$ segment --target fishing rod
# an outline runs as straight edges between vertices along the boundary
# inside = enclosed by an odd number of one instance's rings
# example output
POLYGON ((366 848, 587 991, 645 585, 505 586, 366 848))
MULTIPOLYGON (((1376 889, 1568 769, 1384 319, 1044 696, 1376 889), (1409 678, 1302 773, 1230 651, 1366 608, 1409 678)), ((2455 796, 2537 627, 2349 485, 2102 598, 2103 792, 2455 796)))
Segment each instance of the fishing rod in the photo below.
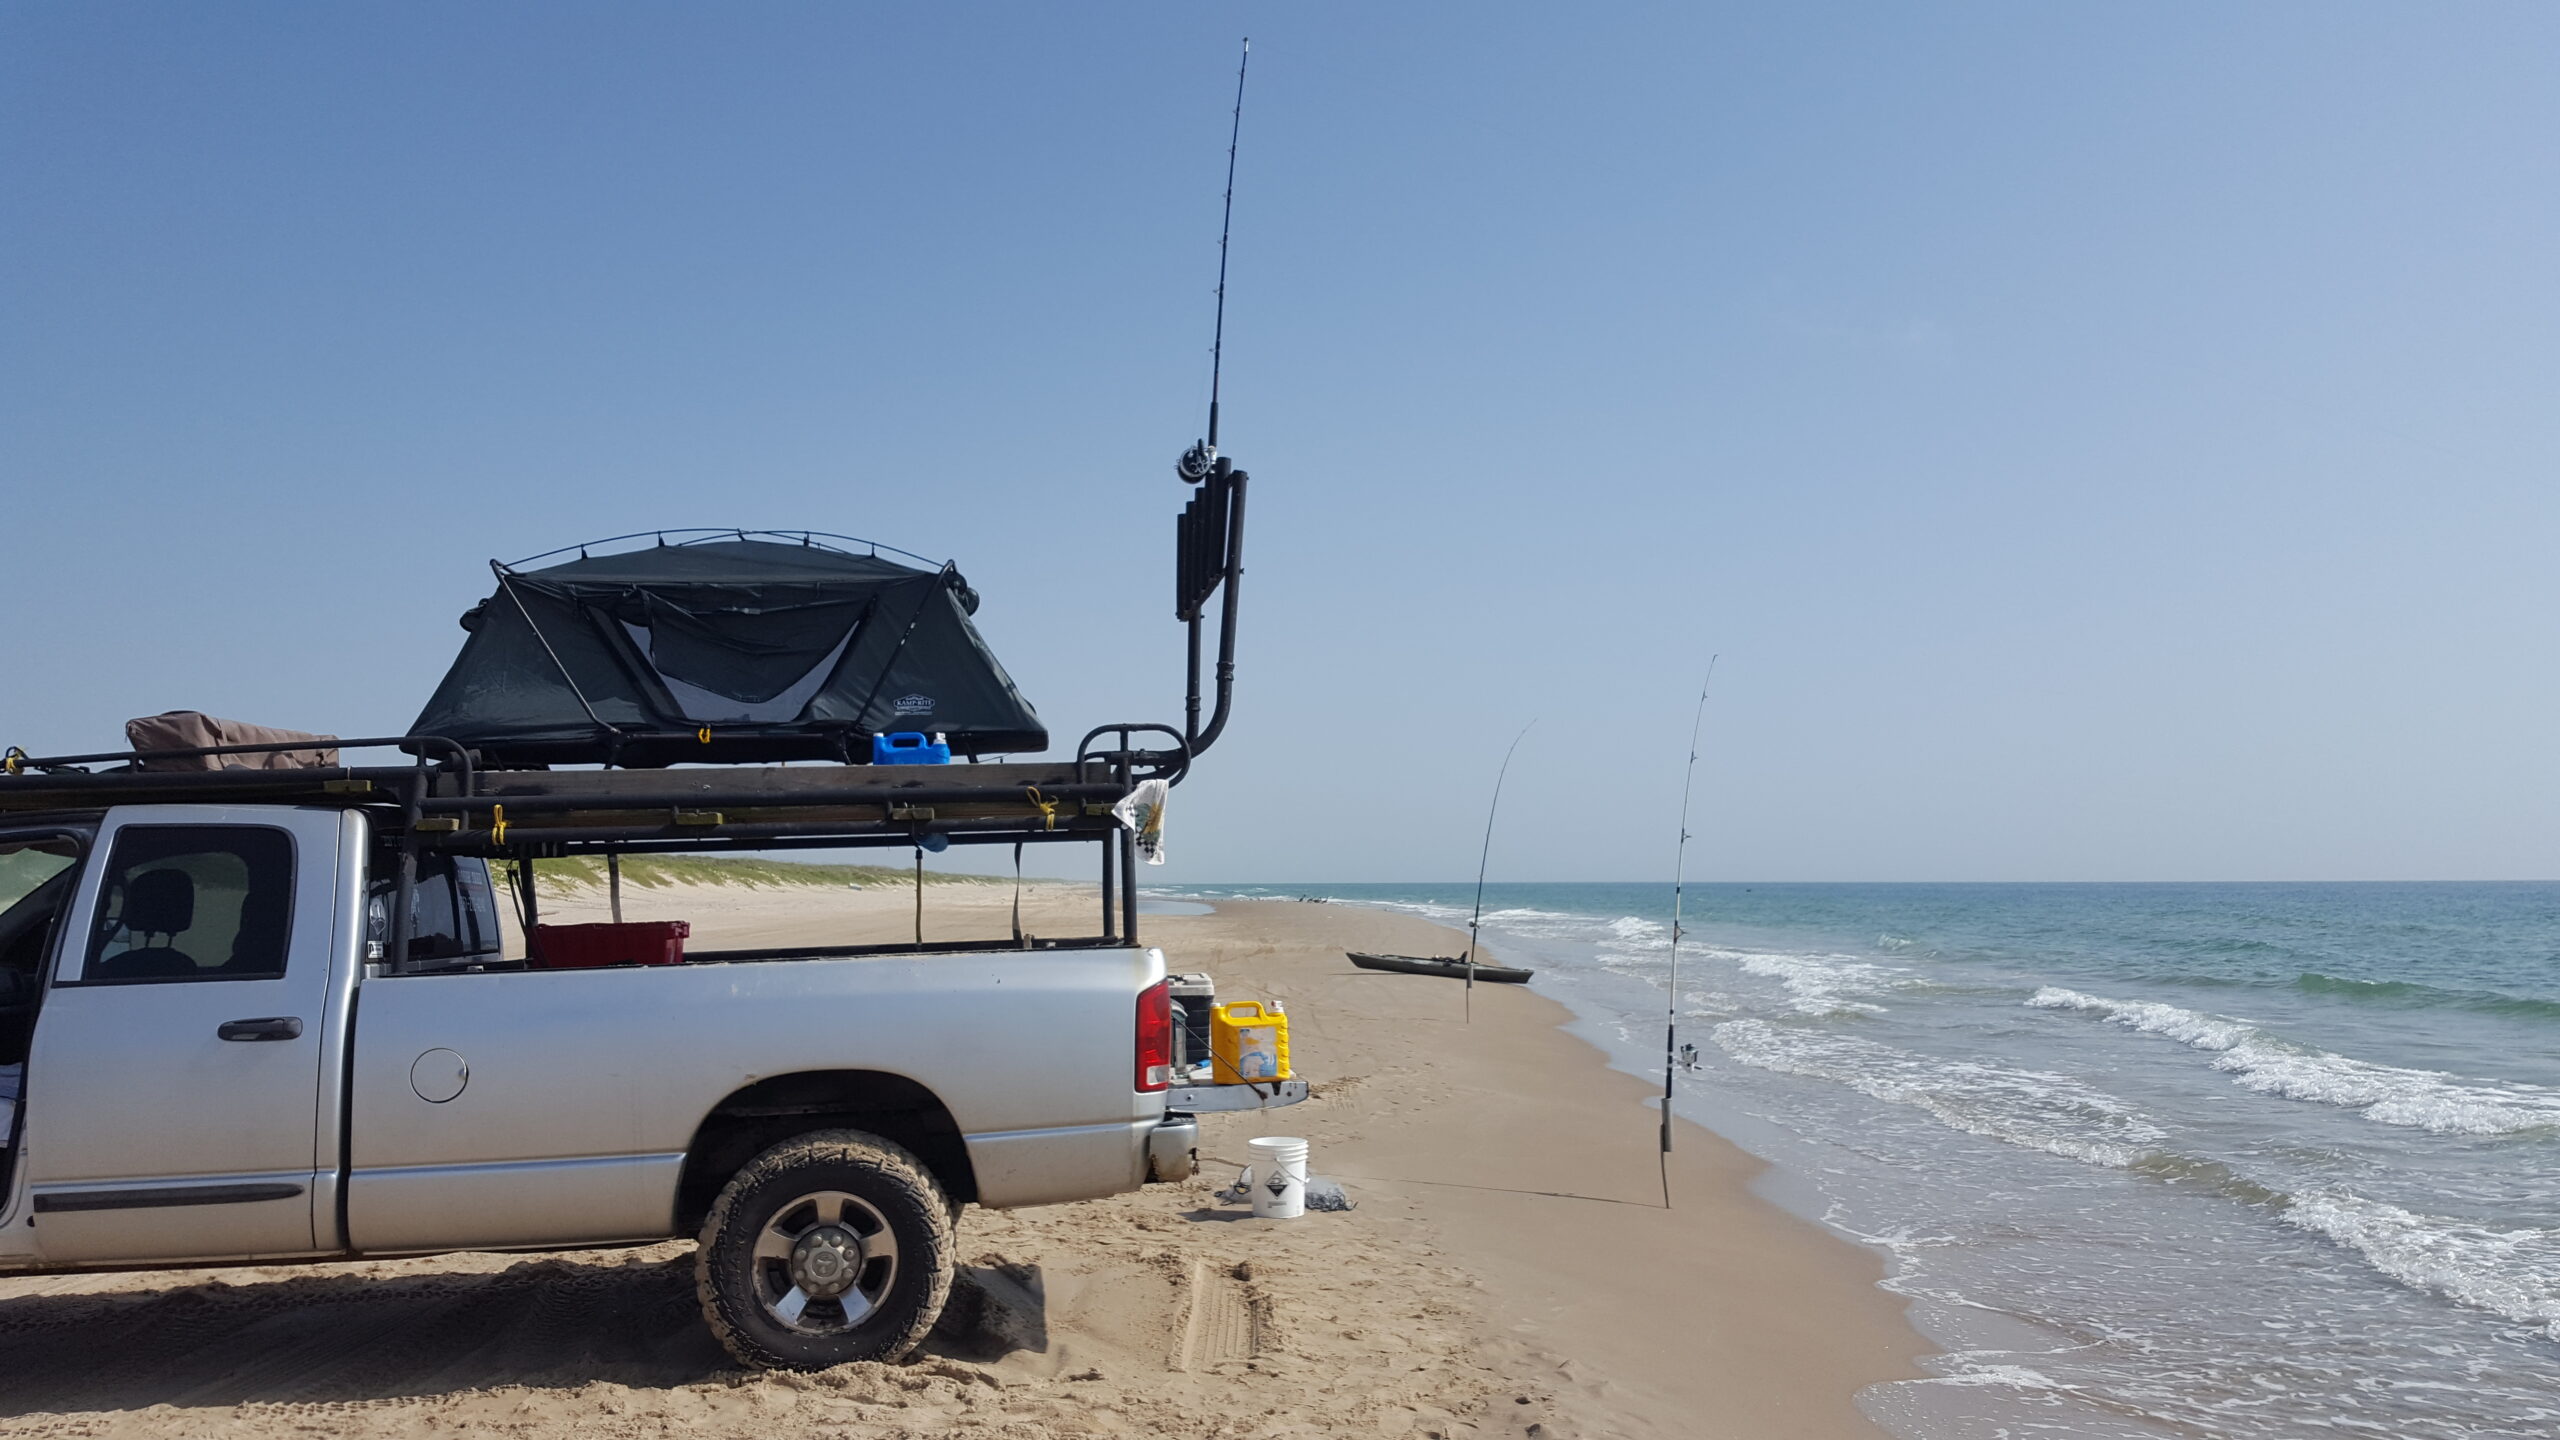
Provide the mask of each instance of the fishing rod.
POLYGON ((1222 362, 1223 318, 1234 187, 1241 122, 1241 111, 1250 56, 1250 40, 1247 36, 1242 43, 1231 132, 1229 163, 1223 204, 1219 270, 1216 294, 1216 316, 1213 330, 1212 381, 1206 436, 1203 445, 1208 460, 1214 461, 1218 439, 1220 376, 1222 362))
POLYGON ((1483 893, 1489 859, 1489 849, 1502 788, 1508 767, 1519 744, 1536 722, 1534 717, 1515 738, 1507 750, 1498 773, 1486 824, 1473 912, 1469 928, 1469 944, 1465 957, 1465 1010, 1467 1023, 1471 1023, 1471 1005, 1475 971, 1474 957, 1482 912, 1483 893))
POLYGON ((1717 655, 1711 655, 1696 707, 1684 781, 1678 842, 1675 853, 1674 911, 1670 939, 1670 966, 1666 1010, 1666 1032, 1663 1093, 1660 1116, 1659 1163, 1664 1204, 1667 1211, 1672 1205, 1667 1166, 1672 1147, 1672 1128, 1679 993, 1679 948, 1683 935, 1685 847, 1691 837, 1688 827, 1692 789, 1703 717, 1717 655))
POLYGON ((1250 39, 1245 37, 1241 46, 1236 97, 1231 126, 1230 156, 1222 212, 1221 253, 1213 334, 1212 384, 1206 442, 1213 454, 1217 444, 1220 371, 1222 363, 1223 317, 1234 184, 1246 75, 1250 54, 1250 39))

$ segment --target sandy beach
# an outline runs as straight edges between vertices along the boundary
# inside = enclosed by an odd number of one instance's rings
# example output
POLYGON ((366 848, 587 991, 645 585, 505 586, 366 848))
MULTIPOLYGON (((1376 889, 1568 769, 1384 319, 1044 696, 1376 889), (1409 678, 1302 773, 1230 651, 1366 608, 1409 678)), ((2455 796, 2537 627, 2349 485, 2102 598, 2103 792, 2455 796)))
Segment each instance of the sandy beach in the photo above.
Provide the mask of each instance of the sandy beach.
MULTIPOLYGON (((712 1342, 694 1309, 691 1244, 532 1256, 482 1254, 302 1267, 35 1278, 0 1282, 0 1434, 186 1436, 513 1434, 527 1436, 1481 1436, 1850 1437, 1882 1434, 1856 1408, 1860 1387, 1909 1375, 1927 1346, 1877 1284, 1879 1260, 1753 1194, 1756 1161, 1684 1122, 1670 1169, 1676 1208, 1662 1208, 1647 1087, 1559 1028, 1565 1009, 1531 990, 1480 985, 1468 1019, 1457 983, 1355 970, 1343 948, 1445 952, 1451 934, 1420 920, 1340 905, 1237 902, 1204 916, 1148 916, 1142 933, 1180 969, 1212 971, 1223 996, 1285 1002, 1297 1072, 1315 1083, 1314 1099, 1282 1114, 1203 1117, 1202 1176, 1107 1201, 1006 1213, 970 1209, 960 1223, 966 1271, 935 1339, 905 1366, 855 1365, 812 1376, 739 1372, 712 1342), (1308 1136, 1316 1173, 1342 1180, 1359 1208, 1282 1223, 1218 1201, 1252 1134, 1308 1136)), ((690 919, 697 947, 910 934, 916 901, 908 889, 630 887, 627 917, 690 919)), ((1016 892, 1010 883, 927 886, 924 929, 931 940, 1009 934, 1016 892)), ((1091 930, 1089 889, 1036 884, 1022 892, 1023 927, 1050 936, 1091 930)), ((601 894, 545 895, 546 920, 593 917, 601 894)))

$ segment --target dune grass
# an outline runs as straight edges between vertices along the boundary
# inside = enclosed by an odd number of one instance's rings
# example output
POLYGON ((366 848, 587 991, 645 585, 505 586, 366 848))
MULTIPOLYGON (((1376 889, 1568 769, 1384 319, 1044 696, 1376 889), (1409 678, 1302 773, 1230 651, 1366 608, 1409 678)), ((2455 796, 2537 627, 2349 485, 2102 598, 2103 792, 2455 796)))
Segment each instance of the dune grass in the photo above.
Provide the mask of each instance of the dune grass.
MULTIPOLYGON (((678 886, 719 886, 751 889, 842 888, 913 885, 916 872, 907 867, 806 863, 748 858, 652 855, 623 857, 621 868, 624 885, 641 889, 661 889, 678 886)), ((570 894, 605 886, 606 862, 600 855, 541 859, 535 868, 541 893, 570 894)), ((994 877, 925 871, 926 885, 980 885, 1002 883, 994 877)), ((512 883, 512 866, 492 866, 502 883, 512 883)))

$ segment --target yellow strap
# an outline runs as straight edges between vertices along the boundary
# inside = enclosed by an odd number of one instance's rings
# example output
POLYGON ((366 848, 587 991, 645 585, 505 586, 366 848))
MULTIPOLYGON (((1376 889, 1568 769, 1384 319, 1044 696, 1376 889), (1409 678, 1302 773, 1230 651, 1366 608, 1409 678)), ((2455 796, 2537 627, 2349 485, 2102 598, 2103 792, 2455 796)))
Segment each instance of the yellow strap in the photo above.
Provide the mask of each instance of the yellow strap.
POLYGON ((1054 830, 1060 802, 1052 801, 1044 797, 1036 786, 1026 786, 1026 791, 1030 802, 1043 820, 1045 829, 1054 830))
POLYGON ((505 842, 508 823, 505 818, 502 805, 492 805, 492 844, 501 844, 505 842))
POLYGON ((707 745, 712 743, 712 732, 710 727, 704 726, 697 730, 697 740, 702 744, 707 745))
POLYGON ((26 758, 26 753, 21 747, 10 746, 0 758, 0 767, 4 767, 7 774, 14 776, 22 773, 22 761, 26 758))

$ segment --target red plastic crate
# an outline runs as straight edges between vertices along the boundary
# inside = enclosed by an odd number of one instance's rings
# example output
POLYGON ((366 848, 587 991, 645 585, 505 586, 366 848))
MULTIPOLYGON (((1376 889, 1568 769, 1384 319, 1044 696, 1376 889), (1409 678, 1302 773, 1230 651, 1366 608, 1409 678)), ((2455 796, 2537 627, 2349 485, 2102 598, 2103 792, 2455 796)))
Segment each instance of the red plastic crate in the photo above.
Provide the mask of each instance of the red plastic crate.
POLYGON ((689 921, 535 925, 530 964, 536 968, 595 968, 627 964, 672 965, 683 962, 683 943, 690 935, 689 921))

